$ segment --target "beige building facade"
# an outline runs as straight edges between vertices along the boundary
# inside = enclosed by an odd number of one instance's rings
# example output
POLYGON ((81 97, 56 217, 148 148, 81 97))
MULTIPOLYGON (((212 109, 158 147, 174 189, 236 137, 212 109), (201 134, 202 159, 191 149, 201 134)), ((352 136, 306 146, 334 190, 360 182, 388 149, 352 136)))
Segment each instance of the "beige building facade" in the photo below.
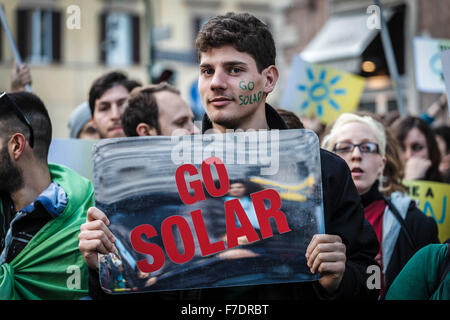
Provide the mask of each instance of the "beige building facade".
MULTIPOLYGON (((139 17, 140 33, 140 43, 145 42, 145 33, 144 4, 140 1, 125 1, 112 2, 92 0, 7 0, 2 2, 4 11, 14 39, 24 61, 29 65, 32 76, 32 91, 42 98, 49 111, 53 126, 53 138, 67 138, 69 134, 67 124, 71 111, 79 104, 87 100, 89 89, 93 81, 103 73, 113 70, 123 70, 131 77, 144 83, 148 82, 147 66, 148 62, 148 57, 143 46, 138 47, 139 53, 133 53, 138 59, 134 62, 132 58, 117 59, 113 56, 106 58, 102 52, 102 47, 108 44, 102 37, 102 21, 108 20, 103 17, 109 13, 124 13, 110 19, 115 20, 118 25, 129 17, 139 17), (76 20, 79 14, 79 26, 76 20)), ((0 82, 0 90, 10 90, 10 75, 13 64, 13 55, 4 32, 1 37, 0 82)), ((123 54, 120 50, 116 50, 118 55, 123 54)), ((115 37, 120 39, 120 34, 115 37)))
MULTIPOLYGON (((95 79, 108 71, 121 70, 144 84, 157 81, 164 70, 169 70, 174 73, 170 79, 181 91, 186 100, 191 101, 191 91, 198 76, 197 59, 194 48, 194 41, 196 34, 202 23, 212 16, 230 11, 240 12, 249 11, 259 16, 270 24, 274 19, 271 1, 203 0, 9 0, 2 4, 13 37, 24 61, 29 65, 32 75, 32 91, 41 97, 48 108, 54 128, 53 133, 54 138, 68 138, 67 124, 71 111, 79 104, 87 100, 89 88, 95 79)), ((10 75, 13 64, 13 55, 5 35, 0 35, 0 90, 10 90, 10 75)))
MULTIPOLYGON (((131 77, 145 84, 162 80, 169 80, 180 89, 184 98, 192 104, 193 92, 198 75, 197 58, 194 46, 194 39, 201 25, 210 17, 230 11, 239 12, 251 12, 267 23, 273 32, 277 47, 277 63, 281 76, 276 91, 269 96, 269 102, 278 107, 293 55, 308 51, 308 46, 317 38, 324 27, 333 17, 358 15, 364 19, 367 15, 367 8, 375 2, 368 0, 178 0, 3 0, 2 4, 14 38, 25 61, 29 64, 33 78, 32 91, 39 95, 47 106, 54 125, 54 138, 68 138, 67 123, 70 113, 77 105, 86 100, 90 86, 95 78, 110 70, 123 70, 131 77)), ((440 96, 418 92, 415 83, 413 51, 413 38, 417 35, 450 39, 450 29, 443 27, 450 18, 450 6, 444 4, 449 0, 382 0, 383 6, 394 13, 393 35, 401 71, 400 80, 405 104, 411 114, 418 114, 440 96)), ((345 61, 320 61, 334 65, 338 62, 341 67, 352 66, 352 72, 363 74, 369 80, 361 100, 361 108, 383 114, 396 107, 396 94, 385 65, 381 76, 362 72, 360 66, 367 54, 380 55, 380 37, 375 33, 372 40, 365 44, 360 55, 345 61)), ((13 56, 4 33, 0 33, 0 90, 9 90, 10 74, 13 61, 13 56)), ((325 48, 332 54, 337 44, 325 39, 325 48)), ((342 29, 341 35, 348 36, 351 30, 342 29)))

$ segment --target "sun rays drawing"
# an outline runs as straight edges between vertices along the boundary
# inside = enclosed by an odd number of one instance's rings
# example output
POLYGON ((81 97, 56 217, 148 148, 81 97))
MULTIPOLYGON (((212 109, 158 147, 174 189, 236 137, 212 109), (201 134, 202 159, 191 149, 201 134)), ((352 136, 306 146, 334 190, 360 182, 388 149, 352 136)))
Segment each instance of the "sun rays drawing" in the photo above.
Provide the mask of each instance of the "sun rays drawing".
POLYGON ((288 109, 300 115, 313 116, 317 117, 322 123, 327 124, 335 120, 341 113, 348 112, 352 112, 356 110, 363 90, 365 85, 365 79, 359 76, 323 65, 309 63, 296 56, 292 63, 290 76, 286 85, 281 104, 283 108, 288 109))
POLYGON ((348 91, 344 88, 334 88, 343 77, 340 75, 336 75, 328 81, 326 81, 327 77, 327 69, 322 69, 317 80, 312 69, 309 67, 306 69, 307 73, 307 78, 310 86, 302 84, 298 85, 298 89, 305 92, 309 95, 309 99, 304 101, 300 107, 302 111, 315 104, 318 116, 321 118, 324 114, 324 106, 328 105, 337 111, 341 111, 341 107, 333 98, 334 96, 341 95, 345 95, 348 91))

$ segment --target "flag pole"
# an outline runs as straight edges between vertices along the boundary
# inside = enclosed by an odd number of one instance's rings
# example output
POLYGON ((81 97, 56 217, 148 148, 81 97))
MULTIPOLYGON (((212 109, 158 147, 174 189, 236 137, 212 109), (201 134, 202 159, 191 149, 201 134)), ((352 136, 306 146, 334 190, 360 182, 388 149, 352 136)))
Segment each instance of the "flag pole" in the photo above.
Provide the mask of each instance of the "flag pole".
POLYGON ((402 89, 399 80, 399 76, 396 62, 388 29, 383 13, 383 8, 380 0, 375 0, 375 4, 379 7, 380 11, 381 33, 381 37, 384 51, 388 64, 389 71, 394 89, 396 90, 397 102, 398 108, 401 116, 407 116, 407 112, 404 105, 402 89))
MULTIPOLYGON (((9 27, 6 20, 6 17, 3 10, 1 4, 0 7, 0 19, 4 30, 7 37, 15 59, 17 63, 19 70, 22 66, 22 62, 21 58, 11 34, 9 27)), ((31 88, 29 84, 25 84, 25 90, 29 92, 31 92, 31 88)))

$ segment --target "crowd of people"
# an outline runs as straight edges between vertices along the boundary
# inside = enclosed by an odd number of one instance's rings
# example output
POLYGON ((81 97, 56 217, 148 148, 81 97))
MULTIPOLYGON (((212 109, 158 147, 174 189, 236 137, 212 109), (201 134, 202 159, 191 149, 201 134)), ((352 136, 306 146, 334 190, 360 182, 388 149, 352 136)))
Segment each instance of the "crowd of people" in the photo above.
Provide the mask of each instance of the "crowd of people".
MULTIPOLYGON (((404 179, 450 183, 450 138, 448 122, 435 127, 432 122, 445 112, 446 103, 445 96, 421 117, 383 117, 367 113, 343 114, 326 128, 313 124, 321 142, 320 154, 325 232, 312 237, 305 253, 307 264, 312 274, 321 273, 318 281, 225 288, 204 289, 130 295, 112 295, 102 290, 99 280, 98 254, 118 253, 117 244, 106 213, 95 207, 92 183, 66 167, 46 163, 52 135, 52 127, 45 105, 35 94, 23 91, 24 85, 32 83, 29 69, 13 69, 11 92, 0 95, 0 241, 0 299, 118 299, 144 297, 151 299, 369 299, 450 299, 449 247, 439 241, 437 222, 419 210, 402 183, 404 179), (368 287, 368 266, 379 265, 381 272, 381 288, 368 287), (419 295, 417 287, 423 288, 419 295)), ((193 112, 178 90, 168 83, 143 85, 119 71, 104 74, 94 81, 84 102, 75 109, 69 119, 70 139, 88 139, 204 133, 211 128, 223 133, 230 129, 280 130, 310 128, 311 122, 299 118, 292 112, 270 106, 265 99, 275 88, 279 76, 275 61, 276 53, 274 41, 268 27, 251 14, 229 14, 213 17, 201 28, 195 42, 199 60, 199 92, 206 111, 201 128, 195 127, 193 112), (254 82, 253 92, 260 93, 260 99, 242 107, 238 98, 242 93, 240 81, 254 82)))

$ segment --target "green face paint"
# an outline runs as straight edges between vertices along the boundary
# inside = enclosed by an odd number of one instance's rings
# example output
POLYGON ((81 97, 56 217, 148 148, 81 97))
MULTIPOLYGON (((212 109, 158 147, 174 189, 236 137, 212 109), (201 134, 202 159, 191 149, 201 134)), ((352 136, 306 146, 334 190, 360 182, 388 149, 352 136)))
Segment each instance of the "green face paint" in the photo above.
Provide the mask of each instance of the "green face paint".
POLYGON ((255 85, 253 81, 249 81, 246 85, 245 80, 244 82, 243 80, 239 82, 239 87, 241 88, 239 89, 252 91, 254 89, 255 85))
MULTIPOLYGON (((247 95, 239 95, 240 105, 256 104, 260 102, 262 97, 262 91, 253 94, 247 95)), ((239 82, 239 88, 246 91, 252 91, 255 87, 255 83, 252 81, 247 82, 243 80, 239 82)))
POLYGON ((260 92, 250 95, 241 95, 239 96, 240 104, 241 105, 256 104, 260 102, 262 97, 262 91, 258 91, 260 92))

